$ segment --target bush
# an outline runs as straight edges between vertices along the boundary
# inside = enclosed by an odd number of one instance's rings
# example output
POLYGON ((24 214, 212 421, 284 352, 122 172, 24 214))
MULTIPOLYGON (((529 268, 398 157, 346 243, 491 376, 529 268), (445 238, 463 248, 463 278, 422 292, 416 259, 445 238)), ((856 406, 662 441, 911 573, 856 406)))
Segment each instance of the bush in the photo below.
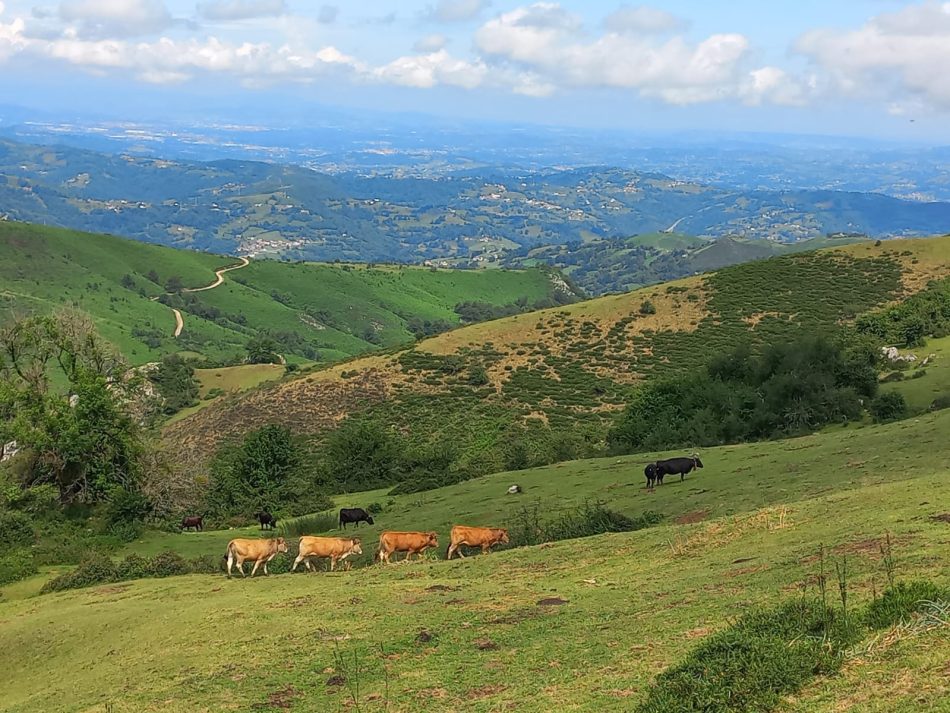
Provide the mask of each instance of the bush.
POLYGON ((191 572, 195 574, 216 574, 224 571, 224 566, 225 562, 224 557, 207 554, 189 560, 188 564, 191 572))
POLYGON ((383 512, 385 508, 380 502, 374 502, 369 504, 366 508, 367 512, 374 515, 383 512))
POLYGON ((648 300, 644 300, 640 305, 639 309, 639 313, 643 315, 651 315, 656 314, 657 311, 655 306, 652 302, 648 300))
POLYGON ((650 689, 645 701, 636 708, 637 713, 667 713, 671 711, 772 711, 784 697, 795 692, 816 675, 833 673, 840 668, 844 649, 856 639, 857 633, 817 600, 799 600, 768 610, 752 610, 728 628, 706 639, 692 650, 683 661, 660 674, 650 689))
POLYGON ((930 406, 930 411, 942 410, 940 409, 950 408, 950 393, 946 394, 942 394, 933 400, 930 406))
POLYGON ((152 512, 152 507, 147 498, 139 492, 130 490, 118 485, 110 490, 104 514, 107 525, 125 525, 136 522, 142 522, 152 512))
POLYGON ((587 502, 581 506, 566 511, 548 518, 543 513, 539 502, 520 507, 508 524, 510 545, 514 547, 536 545, 542 543, 590 536, 613 532, 627 532, 639 530, 658 523, 663 519, 662 515, 653 511, 648 511, 635 518, 631 518, 608 508, 603 502, 587 502))
POLYGON ((118 581, 118 569, 111 559, 107 555, 95 554, 82 562, 72 571, 54 578, 45 584, 40 593, 46 593, 90 586, 118 581))
POLYGON ((119 581, 143 578, 151 576, 151 569, 149 560, 139 555, 133 553, 129 555, 116 566, 116 580, 119 581))
POLYGON ((16 582, 36 574, 38 570, 32 553, 26 549, 13 549, 5 552, 0 558, 0 585, 16 582))
POLYGON ((195 375, 194 367, 175 353, 164 357, 157 368, 149 374, 148 378, 155 386, 164 401, 163 412, 167 415, 173 414, 184 408, 192 406, 198 403, 199 385, 195 375))
POLYGON ((868 606, 866 614, 866 623, 872 629, 880 629, 887 628, 907 619, 913 613, 919 611, 924 602, 943 602, 950 603, 950 589, 936 585, 932 582, 924 580, 919 580, 906 583, 901 582, 885 591, 883 595, 871 602, 868 606))
POLYGON ((164 577, 188 574, 192 571, 187 561, 179 554, 173 551, 169 550, 160 553, 154 556, 149 563, 149 576, 156 577, 164 577))
POLYGON ((32 519, 26 514, 21 512, 5 510, 0 510, 0 547, 6 548, 28 547, 33 544, 35 538, 32 519))
POLYGON ((8 491, 4 493, 4 499, 9 508, 34 515, 40 515, 59 511, 58 502, 59 492, 53 484, 42 484, 27 488, 21 488, 17 486, 11 486, 8 491))
POLYGON ((897 420, 907 415, 908 409, 904 396, 898 392, 885 392, 876 397, 869 406, 869 410, 875 422, 880 423, 897 420))

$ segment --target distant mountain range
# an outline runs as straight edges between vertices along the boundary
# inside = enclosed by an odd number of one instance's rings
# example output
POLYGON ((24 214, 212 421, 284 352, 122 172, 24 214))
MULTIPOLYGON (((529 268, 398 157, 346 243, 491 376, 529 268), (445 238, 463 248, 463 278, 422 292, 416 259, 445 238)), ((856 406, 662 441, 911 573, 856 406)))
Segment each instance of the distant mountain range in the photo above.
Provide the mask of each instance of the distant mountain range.
POLYGON ((673 179, 659 174, 599 167, 556 170, 475 169, 432 178, 346 173, 330 175, 293 165, 234 160, 196 162, 107 154, 75 148, 37 146, 0 139, 0 217, 122 235, 147 242, 231 254, 280 257, 285 259, 423 262, 464 258, 481 263, 520 249, 672 230, 712 238, 729 235, 791 243, 836 233, 894 236, 930 235, 950 231, 950 203, 901 200, 880 194, 816 190, 773 191, 728 189, 673 179))

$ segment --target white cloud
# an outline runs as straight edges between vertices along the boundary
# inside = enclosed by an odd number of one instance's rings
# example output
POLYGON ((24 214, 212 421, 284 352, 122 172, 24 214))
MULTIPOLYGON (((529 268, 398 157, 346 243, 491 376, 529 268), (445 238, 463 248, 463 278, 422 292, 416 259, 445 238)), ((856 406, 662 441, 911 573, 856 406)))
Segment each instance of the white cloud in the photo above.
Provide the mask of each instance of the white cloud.
POLYGON ((661 42, 647 35, 609 33, 596 37, 584 37, 581 20, 555 3, 541 2, 505 13, 483 25, 476 34, 476 46, 495 61, 507 61, 537 75, 535 83, 549 93, 552 87, 599 87, 629 89, 675 104, 690 104, 739 96, 749 75, 745 65, 749 49, 749 41, 741 34, 717 34, 695 44, 677 36, 661 42))
POLYGON ((413 46, 413 50, 420 53, 429 53, 438 51, 444 48, 447 43, 447 38, 441 34, 431 34, 417 40, 413 46))
POLYGON ((480 61, 470 62, 452 57, 444 49, 428 54, 402 57, 374 70, 373 76, 383 81, 399 85, 420 88, 430 88, 440 84, 470 89, 481 86, 488 74, 488 67, 480 61))
POLYGON ((491 4, 489 0, 439 0, 434 6, 429 6, 426 17, 432 21, 447 23, 468 21, 474 19, 491 4))
POLYGON ((950 17, 950 3, 930 0, 876 16, 859 28, 848 31, 821 29, 806 33, 795 43, 795 49, 810 58, 819 70, 827 74, 836 93, 883 100, 893 107, 923 106, 942 111, 950 110, 950 17))
POLYGON ((93 38, 116 37, 123 38, 158 33, 170 27, 174 20, 161 0, 65 0, 59 4, 58 13, 61 20, 65 22, 80 36, 93 38))
POLYGON ((605 20, 604 25, 607 30, 618 33, 658 34, 681 30, 689 25, 686 21, 666 11, 648 6, 623 6, 609 15, 605 20))
POLYGON ((198 5, 198 14, 206 20, 227 22, 264 17, 280 16, 287 12, 286 0, 219 0, 215 2, 203 3, 198 5))

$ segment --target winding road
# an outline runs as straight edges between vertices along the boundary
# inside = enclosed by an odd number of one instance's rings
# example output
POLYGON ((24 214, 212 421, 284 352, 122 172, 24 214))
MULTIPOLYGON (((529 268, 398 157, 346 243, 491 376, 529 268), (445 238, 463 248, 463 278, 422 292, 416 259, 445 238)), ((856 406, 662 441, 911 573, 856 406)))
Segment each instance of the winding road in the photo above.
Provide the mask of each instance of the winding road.
MULTIPOLYGON (((184 293, 191 293, 204 291, 213 289, 221 285, 224 281, 224 273, 246 267, 250 264, 250 260, 245 257, 240 257, 241 263, 229 266, 215 270, 216 280, 212 283, 206 286, 197 288, 185 288, 180 291, 184 293)), ((176 324, 173 336, 175 338, 179 337, 184 327, 184 322, 182 313, 176 308, 170 307, 175 316, 176 324)), ((160 298, 157 296, 150 299, 155 302, 160 298)))

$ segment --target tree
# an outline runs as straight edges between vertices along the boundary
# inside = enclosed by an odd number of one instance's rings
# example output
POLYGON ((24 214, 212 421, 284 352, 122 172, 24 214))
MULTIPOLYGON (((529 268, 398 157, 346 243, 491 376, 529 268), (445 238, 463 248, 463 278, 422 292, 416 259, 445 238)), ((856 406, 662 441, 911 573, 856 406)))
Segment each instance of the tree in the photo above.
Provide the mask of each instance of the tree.
POLYGON ((323 473, 328 485, 345 490, 367 489, 391 484, 399 480, 402 473, 403 453, 399 443, 389 431, 375 422, 349 419, 328 437, 321 451, 323 473))
POLYGON ((194 374, 194 368, 177 354, 164 356, 157 368, 147 377, 154 384, 164 400, 163 410, 165 414, 172 414, 197 403, 199 392, 199 386, 194 374))
POLYGON ((287 428, 273 424, 249 433, 238 448, 223 448, 218 454, 212 467, 211 508, 221 514, 240 514, 249 515, 259 509, 278 509, 292 498, 293 494, 300 491, 298 479, 301 456, 298 446, 287 428))
POLYGON ((170 293, 180 293, 183 289, 183 284, 182 279, 176 275, 170 277, 166 280, 165 287, 166 291, 170 293))
POLYGON ((277 342, 272 338, 264 334, 260 334, 252 338, 247 344, 247 362, 251 364, 279 364, 281 360, 280 356, 277 352, 278 348, 277 342))
POLYGON ((33 317, 17 320, 0 332, 0 414, 3 418, 3 436, 17 441, 31 457, 23 485, 55 484, 63 501, 97 502, 106 498, 109 491, 117 485, 134 491, 141 472, 140 461, 143 450, 141 429, 130 414, 128 406, 139 394, 139 383, 134 379, 125 379, 126 367, 109 345, 100 338, 88 317, 77 312, 61 312, 51 316, 33 317), (52 383, 65 382, 65 388, 52 388, 52 383))

